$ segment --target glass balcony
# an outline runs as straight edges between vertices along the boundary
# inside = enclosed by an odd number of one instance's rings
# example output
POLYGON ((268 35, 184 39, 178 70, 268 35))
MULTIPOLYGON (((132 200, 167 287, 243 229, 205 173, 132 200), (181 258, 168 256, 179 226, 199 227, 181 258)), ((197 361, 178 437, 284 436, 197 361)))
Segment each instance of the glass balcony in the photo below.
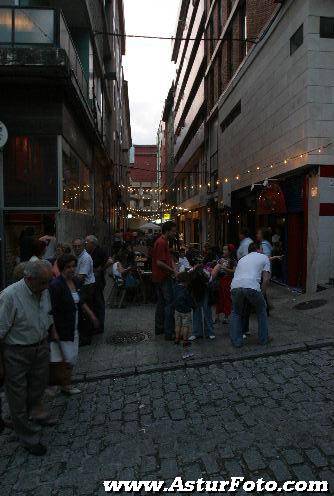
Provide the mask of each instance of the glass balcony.
POLYGON ((53 47, 63 49, 67 54, 72 72, 72 79, 74 78, 77 88, 88 105, 92 108, 92 104, 89 97, 88 83, 78 54, 63 15, 61 11, 56 9, 36 8, 0 7, 0 48, 5 46, 20 47, 53 47))

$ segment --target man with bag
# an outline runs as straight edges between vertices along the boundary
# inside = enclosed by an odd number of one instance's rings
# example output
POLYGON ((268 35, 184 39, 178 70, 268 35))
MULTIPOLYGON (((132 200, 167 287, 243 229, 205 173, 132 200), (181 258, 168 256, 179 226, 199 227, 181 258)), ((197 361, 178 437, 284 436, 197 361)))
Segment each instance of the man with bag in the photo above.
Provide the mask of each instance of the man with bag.
POLYGON ((46 454, 46 447, 39 442, 40 425, 54 425, 54 422, 47 413, 41 411, 42 398, 48 381, 49 359, 48 333, 54 328, 49 295, 47 289, 52 276, 50 262, 40 260, 35 262, 28 262, 25 268, 23 279, 7 287, 0 295, 0 341, 3 352, 3 359, 5 374, 5 390, 14 429, 20 443, 29 453, 39 456, 46 454))

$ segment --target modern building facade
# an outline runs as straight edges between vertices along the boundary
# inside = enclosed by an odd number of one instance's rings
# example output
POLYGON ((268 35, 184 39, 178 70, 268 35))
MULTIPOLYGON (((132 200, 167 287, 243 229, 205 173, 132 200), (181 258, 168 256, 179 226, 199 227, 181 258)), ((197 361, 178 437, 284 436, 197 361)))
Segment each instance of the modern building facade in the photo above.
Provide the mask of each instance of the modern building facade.
POLYGON ((271 227, 273 231, 278 230, 283 241, 285 257, 283 265, 282 282, 313 292, 334 277, 334 113, 333 109, 334 65, 334 3, 326 0, 287 0, 283 2, 265 2, 267 7, 262 14, 264 23, 260 34, 252 23, 254 2, 234 2, 224 32, 236 16, 238 26, 245 26, 241 37, 256 39, 256 44, 244 44, 240 57, 244 57, 229 83, 222 83, 222 92, 218 99, 212 97, 210 75, 212 67, 207 68, 208 99, 211 109, 207 122, 209 136, 214 133, 207 149, 210 160, 217 153, 218 175, 217 200, 221 214, 219 221, 223 242, 235 239, 240 226, 249 226, 253 231, 259 227, 271 227))
POLYGON ((160 196, 161 209, 167 213, 174 209, 170 208, 175 205, 176 199, 176 195, 174 171, 174 113, 173 109, 174 103, 174 85, 172 85, 165 101, 165 105, 163 111, 162 119, 159 126, 157 142, 158 142, 158 180, 160 196))
POLYGON ((8 128, 9 140, 3 151, 3 166, 0 183, 3 187, 0 197, 4 234, 2 246, 2 264, 6 264, 8 278, 18 252, 20 234, 25 227, 33 225, 36 235, 55 229, 60 242, 70 242, 74 236, 82 236, 90 232, 96 233, 106 245, 111 230, 119 228, 119 210, 126 207, 125 189, 120 187, 127 177, 131 139, 127 85, 123 75, 122 58, 125 53, 125 37, 108 34, 115 32, 125 35, 123 4, 121 0, 104 1, 94 0, 0 0, 0 118, 8 128))
POLYGON ((237 241, 240 227, 247 227, 254 233, 257 228, 268 227, 280 235, 285 255, 281 276, 282 282, 311 292, 334 279, 334 181, 333 177, 334 133, 333 89, 334 85, 334 3, 329 0, 227 0, 185 1, 181 0, 173 56, 177 69, 174 96, 174 169, 176 200, 178 210, 179 228, 187 244, 207 241, 214 246, 237 241))
POLYGON ((181 0, 177 26, 176 37, 173 48, 172 60, 176 65, 176 77, 174 87, 174 106, 173 110, 174 126, 174 156, 175 190, 177 194, 178 207, 187 211, 178 214, 179 231, 186 243, 200 243, 204 241, 207 205, 206 182, 205 145, 205 135, 204 128, 206 108, 204 78, 206 64, 205 45, 202 40, 205 23, 205 0, 181 0))
POLYGON ((130 207, 129 211, 131 218, 129 221, 129 227, 136 230, 145 221, 145 217, 153 219, 159 218, 159 195, 158 186, 157 163, 157 145, 134 145, 134 163, 131 165, 129 183, 129 203, 130 207))

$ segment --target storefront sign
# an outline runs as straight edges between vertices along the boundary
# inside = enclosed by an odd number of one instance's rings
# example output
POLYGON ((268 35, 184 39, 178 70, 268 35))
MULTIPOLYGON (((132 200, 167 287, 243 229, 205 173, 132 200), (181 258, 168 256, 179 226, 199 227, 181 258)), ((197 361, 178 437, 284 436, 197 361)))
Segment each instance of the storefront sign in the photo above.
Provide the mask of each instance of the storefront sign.
POLYGON ((8 140, 8 131, 4 123, 0 121, 0 149, 2 149, 6 144, 8 140))
POLYGON ((167 213, 164 213, 163 215, 163 219, 167 221, 171 219, 171 214, 167 213))

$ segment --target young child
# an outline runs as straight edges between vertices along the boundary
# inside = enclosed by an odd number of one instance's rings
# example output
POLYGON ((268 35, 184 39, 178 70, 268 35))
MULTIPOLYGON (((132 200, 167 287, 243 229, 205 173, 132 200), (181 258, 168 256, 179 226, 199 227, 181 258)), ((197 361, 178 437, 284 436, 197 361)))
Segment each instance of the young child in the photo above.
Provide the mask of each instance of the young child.
POLYGON ((201 266, 197 266, 191 273, 190 292, 194 300, 196 307, 193 313, 193 332, 190 338, 190 341, 196 340, 197 338, 206 337, 211 340, 215 339, 213 327, 212 311, 209 286, 210 273, 201 266))
POLYGON ((177 276, 174 292, 175 296, 174 300, 175 316, 175 343, 179 344, 182 339, 183 343, 183 347, 186 348, 190 346, 189 338, 192 328, 192 319, 191 312, 195 305, 188 288, 190 280, 190 275, 186 272, 180 272, 177 276))

